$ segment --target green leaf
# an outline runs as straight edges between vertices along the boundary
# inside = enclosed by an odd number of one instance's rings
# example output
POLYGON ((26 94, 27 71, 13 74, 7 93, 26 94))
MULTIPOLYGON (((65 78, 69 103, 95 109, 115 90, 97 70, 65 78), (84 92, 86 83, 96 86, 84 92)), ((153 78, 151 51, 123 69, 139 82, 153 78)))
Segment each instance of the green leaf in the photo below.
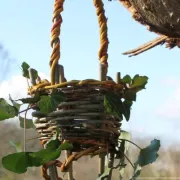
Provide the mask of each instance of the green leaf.
POLYGON ((22 105, 13 100, 10 94, 9 95, 9 99, 13 105, 17 110, 18 114, 19 112, 21 106, 22 105))
POLYGON ((47 143, 46 148, 49 149, 56 149, 60 146, 61 142, 57 139, 53 140, 52 140, 48 142, 47 143))
POLYGON ((157 153, 160 147, 160 140, 158 140, 154 139, 149 146, 141 150, 137 161, 135 164, 137 165, 138 164, 142 167, 148 164, 152 163, 158 158, 158 154, 157 153))
POLYGON ((132 102, 132 101, 125 100, 123 103, 123 105, 124 109, 123 114, 128 122, 128 119, 129 121, 130 115, 131 107, 133 103, 132 102))
POLYGON ((38 91, 36 92, 34 97, 26 98, 24 98, 16 100, 17 101, 21 101, 25 104, 32 104, 37 103, 40 99, 40 92, 38 91))
POLYGON ((145 89, 145 85, 146 85, 148 81, 148 77, 146 76, 139 76, 138 74, 136 75, 135 75, 132 81, 132 85, 131 83, 130 88, 132 88, 136 89, 136 92, 141 91, 139 90, 145 89))
POLYGON ((37 152, 29 153, 30 160, 28 166, 28 167, 32 167, 33 166, 38 167, 49 162, 49 161, 56 160, 58 157, 59 159, 59 157, 61 153, 60 149, 55 149, 51 148, 53 149, 44 149, 37 152))
POLYGON ((24 77, 29 78, 29 74, 28 70, 30 66, 25 62, 23 62, 21 66, 22 68, 22 73, 24 77))
POLYGON ((71 150, 73 147, 73 145, 67 142, 64 142, 64 143, 60 145, 59 149, 62 150, 71 150))
POLYGON ((41 112, 44 113, 48 113, 52 112, 56 110, 57 106, 58 105, 65 100, 65 96, 64 93, 60 92, 54 92, 49 96, 41 96, 41 98, 40 100, 37 104, 40 109, 41 112))
POLYGON ((17 152, 22 152, 22 146, 20 142, 16 143, 13 141, 9 140, 9 144, 15 148, 17 152))
POLYGON ((150 145, 143 149, 141 149, 138 159, 135 163, 134 166, 135 166, 134 170, 134 174, 131 180, 136 180, 136 178, 140 175, 141 169, 142 167, 154 162, 155 162, 158 157, 158 154, 157 153, 160 147, 160 140, 158 140, 154 139, 155 140, 151 141, 151 144, 150 145))
POLYGON ((98 178, 95 180, 102 180, 102 178, 108 177, 110 173, 112 168, 109 168, 107 166, 103 174, 98 178))
MULTIPOLYGON (((27 119, 27 117, 25 123, 26 121, 26 129, 35 128, 34 124, 32 120, 33 119, 27 119)), ((20 116, 19 117, 20 127, 23 128, 24 128, 24 118, 20 116)))
POLYGON ((122 81, 127 84, 130 84, 132 80, 130 76, 128 75, 127 75, 123 77, 122 81))
POLYGON ((17 153, 14 153, 6 156, 2 158, 2 164, 4 168, 8 170, 19 174, 23 173, 27 171, 27 169, 29 162, 29 153, 25 152, 21 152, 17 153))
POLYGON ((124 94, 124 99, 131 101, 136 101, 136 91, 132 89, 129 89, 125 91, 124 94))
POLYGON ((38 74, 37 70, 33 69, 31 69, 32 76, 36 79, 37 79, 38 75, 38 74))
POLYGON ((0 98, 0 121, 7 119, 12 118, 18 115, 17 109, 13 106, 10 105, 6 102, 7 101, 2 98, 0 98))
POLYGON ((116 94, 111 92, 107 92, 104 97, 104 106, 106 110, 107 113, 110 114, 111 114, 120 118, 121 119, 123 119, 123 115, 122 117, 123 111, 124 109, 123 104, 121 100, 121 97, 116 94))
POLYGON ((47 149, 44 149, 37 152, 24 152, 14 153, 6 156, 2 158, 2 164, 4 168, 13 172, 20 174, 26 172, 28 167, 34 167, 32 166, 38 167, 50 161, 55 160, 60 156, 61 152, 61 150, 68 150, 73 147, 72 146, 71 144, 67 143, 59 144, 61 145, 57 146, 57 143, 60 143, 56 140, 53 140, 47 147, 47 149))

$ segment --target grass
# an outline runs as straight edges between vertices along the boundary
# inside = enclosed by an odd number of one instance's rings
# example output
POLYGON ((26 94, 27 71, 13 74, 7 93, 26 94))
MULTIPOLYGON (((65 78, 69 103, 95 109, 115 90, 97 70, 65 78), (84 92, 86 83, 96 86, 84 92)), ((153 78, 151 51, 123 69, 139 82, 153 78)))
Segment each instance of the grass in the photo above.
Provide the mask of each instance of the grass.
MULTIPOLYGON (((178 168, 180 165, 180 148, 176 147, 174 144, 171 148, 161 149, 159 153, 159 157, 157 162, 145 167, 144 168, 139 179, 144 180, 180 180, 180 172, 178 168)), ((0 132, 0 155, 1 159, 4 155, 15 152, 15 149, 9 145, 8 141, 11 140, 18 142, 23 140, 23 129, 18 129, 16 125, 1 122, 0 127, 1 131, 0 132)), ((74 176, 76 180, 94 180, 97 178, 98 170, 98 157, 91 158, 87 157, 84 157, 74 163, 74 176)), ((43 179, 40 172, 40 168, 30 168, 26 173, 21 175, 17 175, 8 171, 3 168, 0 163, 0 180, 39 180, 43 179)), ((28 151, 35 151, 40 149, 41 147, 38 139, 34 139, 27 142, 27 147, 28 151)), ((138 156, 138 149, 136 149, 131 145, 128 153, 128 157, 134 162, 138 156)), ((144 147, 150 143, 151 139, 146 141, 138 138, 131 140, 136 143, 142 147, 144 147)), ((128 180, 130 178, 133 171, 132 167, 128 163, 127 168, 126 168, 124 180, 128 180)), ((30 138, 37 136, 34 130, 27 130, 27 137, 30 138)), ((112 180, 118 180, 118 170, 115 170, 113 174, 112 180)), ((64 156, 62 155, 61 159, 63 160, 64 156)), ((60 173, 61 177, 64 176, 60 173)), ((63 179, 65 179, 66 175, 63 179)))

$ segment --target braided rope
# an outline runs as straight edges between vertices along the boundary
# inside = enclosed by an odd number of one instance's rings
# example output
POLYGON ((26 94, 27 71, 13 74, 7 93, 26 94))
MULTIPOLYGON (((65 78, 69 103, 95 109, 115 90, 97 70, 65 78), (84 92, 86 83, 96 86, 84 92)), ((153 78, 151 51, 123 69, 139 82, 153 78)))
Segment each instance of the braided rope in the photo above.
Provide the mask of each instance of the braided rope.
POLYGON ((98 21, 100 29, 100 49, 98 54, 101 65, 102 64, 106 65, 106 72, 107 74, 108 63, 107 61, 108 57, 108 53, 107 55, 109 41, 108 40, 107 29, 108 31, 107 24, 107 19, 105 15, 104 5, 103 4, 102 0, 93 0, 94 4, 94 5, 96 8, 96 13, 98 17, 98 21))
POLYGON ((55 84, 55 67, 58 63, 58 61, 60 57, 60 41, 59 37, 60 33, 60 29, 62 22, 62 18, 61 13, 63 10, 63 8, 64 0, 55 0, 54 7, 53 16, 52 20, 54 24, 51 30, 51 47, 53 48, 50 60, 51 74, 51 83, 54 84, 55 84))
MULTIPOLYGON (((51 78, 51 84, 54 85, 55 83, 55 67, 58 63, 58 61, 60 57, 60 40, 59 38, 61 25, 62 23, 62 18, 61 13, 63 10, 63 5, 65 0, 55 0, 53 15, 52 22, 53 20, 53 26, 51 32, 51 47, 53 48, 52 53, 50 58, 51 78)), ((107 34, 107 20, 105 16, 104 6, 102 0, 93 0, 94 4, 94 5, 96 8, 96 13, 98 17, 98 19, 100 30, 100 49, 98 54, 100 62, 100 63, 105 65, 106 67, 106 74, 108 65, 107 61, 108 57, 107 51, 108 49, 108 43, 109 45, 107 34)))

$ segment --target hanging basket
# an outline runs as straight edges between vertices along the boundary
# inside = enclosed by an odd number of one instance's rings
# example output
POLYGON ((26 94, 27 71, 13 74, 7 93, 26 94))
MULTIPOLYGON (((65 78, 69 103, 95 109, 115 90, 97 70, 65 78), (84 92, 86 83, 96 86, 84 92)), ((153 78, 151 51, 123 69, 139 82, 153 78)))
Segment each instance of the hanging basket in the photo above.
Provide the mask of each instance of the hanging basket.
MULTIPOLYGON (((120 134, 120 124, 121 118, 107 114, 104 107, 104 95, 108 92, 112 92, 117 93, 119 89, 111 87, 120 86, 114 83, 110 82, 102 85, 100 81, 94 82, 94 86, 93 84, 88 84, 88 80, 83 86, 83 84, 69 85, 66 87, 56 89, 64 93, 66 97, 66 100, 58 105, 57 111, 47 114, 45 118, 42 113, 38 111, 32 113, 34 117, 38 117, 35 122, 36 129, 40 136, 40 141, 47 141, 55 135, 57 127, 60 129, 60 141, 68 141, 73 143, 73 152, 79 152, 92 147, 92 151, 88 153, 98 151, 94 154, 98 154, 100 152, 105 152, 115 149, 113 148, 117 145, 117 141, 120 134)), ((94 81, 89 81, 91 83, 94 81)))
POLYGON ((180 47, 180 13, 179 9, 180 5, 180 1, 178 0, 162 0, 164 1, 156 0, 120 0, 120 1, 131 13, 133 18, 140 23, 146 26, 148 30, 156 33, 162 36, 134 50, 125 53, 123 54, 127 54, 136 55, 160 44, 162 44, 166 43, 166 47, 172 48, 176 46, 180 47))
MULTIPOLYGON (((51 82, 44 80, 35 81, 31 73, 29 74, 33 85, 29 90, 29 94, 32 96, 39 92, 45 95, 50 95, 54 90, 58 94, 64 94, 65 98, 63 102, 57 105, 56 110, 48 114, 44 114, 39 111, 35 111, 31 114, 35 119, 34 123, 41 142, 44 145, 55 135, 58 129, 60 133, 58 138, 62 142, 69 142, 73 144, 73 148, 69 154, 71 154, 64 163, 59 163, 62 172, 66 171, 73 160, 76 160, 85 155, 98 155, 104 153, 114 153, 118 142, 118 138, 120 135, 120 128, 122 119, 115 115, 111 115, 106 112, 104 105, 104 98, 105 94, 110 93, 121 94, 122 92, 128 90, 126 84, 119 81, 120 77, 120 73, 117 74, 117 82, 114 82, 111 78, 107 76, 108 63, 107 62, 108 56, 107 52, 108 48, 107 25, 107 20, 104 14, 103 4, 101 0, 94 0, 94 5, 96 8, 100 30, 100 48, 99 52, 100 68, 100 80, 94 80, 90 79, 86 80, 74 80, 67 82, 67 81, 64 75, 64 70, 63 66, 58 64, 58 61, 60 57, 60 42, 59 37, 62 20, 61 13, 63 10, 63 0, 56 0, 54 6, 53 21, 51 45, 53 49, 50 61, 51 75, 51 82)), ((101 174, 104 171, 102 166, 101 174)), ((48 180, 48 176, 45 176, 48 180)))

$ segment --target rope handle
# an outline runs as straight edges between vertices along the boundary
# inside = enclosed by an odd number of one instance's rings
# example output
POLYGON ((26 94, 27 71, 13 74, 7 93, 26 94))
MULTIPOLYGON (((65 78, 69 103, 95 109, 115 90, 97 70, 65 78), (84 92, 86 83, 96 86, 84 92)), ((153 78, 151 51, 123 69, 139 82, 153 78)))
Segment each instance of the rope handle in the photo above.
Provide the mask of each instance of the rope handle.
MULTIPOLYGON (((50 59, 51 80, 51 84, 54 85, 55 83, 55 68, 60 58, 60 40, 59 38, 61 25, 62 23, 62 18, 61 13, 63 10, 63 5, 65 0, 55 0, 54 6, 53 19, 52 17, 53 25, 53 26, 51 30, 51 41, 52 53, 50 59)), ((108 53, 107 55, 109 40, 108 42, 107 27, 107 19, 105 15, 104 5, 102 1, 103 0, 93 0, 94 5, 96 9, 96 13, 98 17, 98 21, 100 29, 100 47, 98 55, 101 64, 105 65, 106 69, 106 73, 107 73, 108 63, 107 61, 108 57, 108 53)))

